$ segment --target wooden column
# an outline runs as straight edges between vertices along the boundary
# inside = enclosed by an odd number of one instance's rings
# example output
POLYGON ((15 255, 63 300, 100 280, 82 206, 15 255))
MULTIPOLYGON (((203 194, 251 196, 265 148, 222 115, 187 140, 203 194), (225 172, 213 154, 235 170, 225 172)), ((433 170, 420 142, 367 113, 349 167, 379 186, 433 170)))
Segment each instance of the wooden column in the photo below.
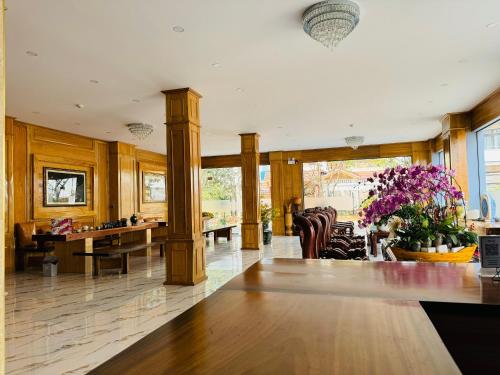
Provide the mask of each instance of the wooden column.
POLYGON ((456 182, 461 188, 464 194, 466 202, 469 198, 468 179, 467 154, 467 132, 470 128, 471 122, 471 115, 468 113, 457 113, 445 115, 442 121, 442 128, 443 148, 445 156, 445 163, 446 167, 455 170, 456 174, 455 176, 456 182))
POLYGON ((259 166, 260 162, 259 147, 259 140, 260 136, 256 133, 240 134, 241 138, 241 150, 242 194, 243 211, 242 228, 242 249, 251 250, 259 250, 262 245, 262 227, 260 219, 260 201, 259 178, 259 166))
POLYGON ((109 186, 110 216, 111 220, 118 220, 122 218, 129 218, 137 211, 136 202, 136 164, 136 149, 134 145, 118 142, 113 142, 109 144, 109 186))
POLYGON ((4 16, 5 2, 1 0, 0 5, 0 91, 0 167, 0 233, 3 233, 0 237, 0 374, 5 373, 5 286, 4 282, 5 266, 5 239, 3 234, 5 233, 5 188, 6 184, 5 175, 5 166, 4 162, 5 154, 5 63, 4 59, 5 55, 4 42, 4 16))
POLYGON ((285 235, 285 217, 284 219, 285 211, 284 187, 283 152, 270 152, 269 157, 271 173, 271 191, 272 207, 275 211, 276 214, 272 223, 273 235, 285 235))
POLYGON ((194 285, 206 279, 205 241, 202 234, 201 205, 201 162, 199 100, 202 96, 191 89, 186 88, 175 90, 168 90, 163 92, 166 96, 167 154, 168 222, 168 232, 166 264, 166 284, 194 285))

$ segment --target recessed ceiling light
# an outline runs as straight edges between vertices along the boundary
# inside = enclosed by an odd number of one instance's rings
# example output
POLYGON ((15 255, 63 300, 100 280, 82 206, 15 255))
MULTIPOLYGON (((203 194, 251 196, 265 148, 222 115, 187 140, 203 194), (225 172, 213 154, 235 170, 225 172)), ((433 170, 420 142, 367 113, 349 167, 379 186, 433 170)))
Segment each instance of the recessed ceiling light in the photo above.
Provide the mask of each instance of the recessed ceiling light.
POLYGON ((490 23, 485 26, 488 28, 493 28, 499 25, 498 24, 497 22, 496 22, 492 23, 490 23))
POLYGON ((92 80, 89 81, 90 83, 97 84, 100 82, 97 80, 92 79, 92 80))
POLYGON ((184 28, 181 26, 175 25, 177 26, 175 26, 171 29, 175 32, 180 33, 184 32, 184 28))
POLYGON ((281 129, 285 128, 282 126, 277 126, 276 128, 281 129))
POLYGON ((31 113, 36 114, 40 114, 40 112, 38 111, 34 111, 31 113))
POLYGON ((80 103, 74 105, 76 106, 76 107, 80 109, 84 108, 86 106, 83 104, 78 104, 80 103))
POLYGON ((237 89, 236 87, 236 91, 241 93, 241 92, 245 91, 243 89, 238 87, 237 89))
POLYGON ((427 103, 432 104, 433 102, 433 100, 428 100, 427 103))
POLYGON ((462 64, 463 63, 469 62, 468 61, 468 60, 464 58, 462 58, 457 61, 457 62, 462 64))
POLYGON ((111 134, 111 132, 109 131, 104 132, 107 134, 111 134))
POLYGON ((78 122, 73 123, 78 126, 81 125, 81 124, 82 123, 78 122))
POLYGON ((213 68, 217 68, 221 67, 221 64, 217 62, 213 63, 212 62, 212 66, 213 68))
POLYGON ((132 102, 137 103, 141 102, 140 101, 139 99, 132 99, 132 102))
POLYGON ((352 122, 350 125, 349 123, 349 127, 352 127, 350 128, 354 127, 354 125, 352 122))
POLYGON ((441 83, 440 86, 443 87, 447 87, 448 85, 448 83, 441 83))
POLYGON ((30 56, 37 57, 38 55, 39 54, 33 51, 28 50, 27 52, 26 50, 26 54, 30 56))

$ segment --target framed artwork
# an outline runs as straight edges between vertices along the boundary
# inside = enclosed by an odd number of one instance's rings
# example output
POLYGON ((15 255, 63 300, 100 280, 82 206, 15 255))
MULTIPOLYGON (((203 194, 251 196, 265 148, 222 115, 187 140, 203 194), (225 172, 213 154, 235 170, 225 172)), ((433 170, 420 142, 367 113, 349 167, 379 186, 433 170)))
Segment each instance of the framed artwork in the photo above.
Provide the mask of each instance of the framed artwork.
POLYGON ((43 168, 44 176, 43 180, 44 186, 44 206, 48 207, 59 206, 57 207, 70 206, 83 206, 87 205, 86 188, 86 172, 82 171, 50 168, 46 167, 43 168))
POLYGON ((166 178, 165 174, 143 171, 142 181, 143 181, 142 191, 143 193, 143 203, 162 203, 166 202, 166 178))

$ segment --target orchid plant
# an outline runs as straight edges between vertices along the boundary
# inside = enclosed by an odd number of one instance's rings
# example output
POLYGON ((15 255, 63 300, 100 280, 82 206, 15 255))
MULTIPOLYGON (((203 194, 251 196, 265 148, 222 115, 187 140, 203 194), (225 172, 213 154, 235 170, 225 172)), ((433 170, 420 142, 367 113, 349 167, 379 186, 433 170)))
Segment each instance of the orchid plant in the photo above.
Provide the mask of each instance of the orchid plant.
POLYGON ((386 224, 390 221, 397 224, 394 229, 401 247, 410 247, 416 242, 431 241, 439 235, 456 245, 460 245, 460 238, 474 239, 469 233, 464 234, 465 228, 458 225, 461 219, 466 220, 464 196, 454 177, 454 170, 448 170, 443 166, 415 164, 409 167, 400 166, 386 169, 382 172, 376 173, 366 181, 373 186, 369 191, 368 197, 363 203, 359 223, 361 227, 367 227, 373 224, 386 224))

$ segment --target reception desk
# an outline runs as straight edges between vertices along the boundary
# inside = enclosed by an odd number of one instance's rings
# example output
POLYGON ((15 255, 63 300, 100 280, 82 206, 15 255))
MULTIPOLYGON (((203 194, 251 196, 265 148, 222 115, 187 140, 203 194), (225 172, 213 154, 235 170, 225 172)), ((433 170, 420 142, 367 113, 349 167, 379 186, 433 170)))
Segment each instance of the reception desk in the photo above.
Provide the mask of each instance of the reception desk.
MULTIPOLYGON (((92 274, 93 270, 93 263, 91 257, 81 257, 73 256, 73 253, 78 252, 92 253, 94 246, 94 240, 108 236, 120 236, 120 243, 129 243, 134 242, 147 244, 151 242, 151 234, 152 230, 161 226, 165 226, 166 222, 150 222, 131 226, 100 230, 86 231, 78 233, 72 233, 60 235, 48 234, 37 234, 32 236, 33 240, 39 242, 54 242, 54 255, 59 258, 58 271, 62 273, 79 273, 92 274)), ((151 248, 147 248, 141 255, 150 255, 151 248)))
POLYGON ((314 374, 448 374, 468 373, 472 365, 480 373, 496 373, 496 357, 490 353, 497 350, 498 344, 493 343, 485 360, 478 363, 477 358, 484 330, 494 333, 500 327, 498 315, 500 300, 500 287, 490 279, 481 279, 477 277, 478 264, 336 261, 326 260, 270 259, 260 261, 232 280, 215 293, 94 370, 91 374, 112 374, 143 373, 147 374, 186 373, 209 374, 217 373, 240 374, 244 373, 261 374, 277 373, 314 374), (487 311, 468 315, 465 307, 487 311), (486 320, 481 318, 482 314, 498 317, 486 320), (443 321, 451 324, 433 325, 443 321))

